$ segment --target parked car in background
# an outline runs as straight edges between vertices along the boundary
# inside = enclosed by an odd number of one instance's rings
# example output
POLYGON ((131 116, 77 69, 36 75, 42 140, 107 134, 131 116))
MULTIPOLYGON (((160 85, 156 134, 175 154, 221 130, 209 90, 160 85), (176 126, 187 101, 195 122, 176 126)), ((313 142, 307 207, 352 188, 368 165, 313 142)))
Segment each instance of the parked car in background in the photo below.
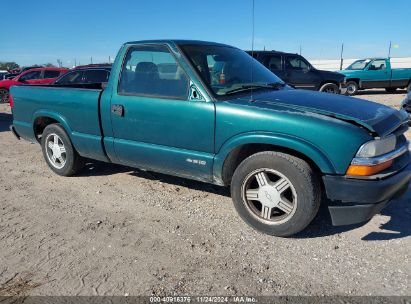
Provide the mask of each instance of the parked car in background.
POLYGON ((275 51, 247 51, 251 56, 252 52, 255 59, 256 59, 287 83, 298 89, 312 90, 337 94, 345 94, 345 76, 336 72, 319 70, 313 67, 305 58, 300 55, 275 51))
POLYGON ((63 68, 44 67, 40 68, 36 68, 27 70, 12 79, 8 79, 0 81, 0 102, 4 103, 9 101, 9 90, 11 86, 25 84, 29 85, 42 84, 49 84, 55 81, 56 78, 65 73, 69 69, 63 68))
POLYGON ((20 69, 16 69, 9 72, 5 77, 7 79, 12 79, 17 76, 28 70, 36 68, 40 68, 43 66, 28 66, 20 69))
POLYGON ((5 79, 6 75, 10 73, 6 70, 0 70, 0 81, 5 79))
POLYGON ((110 76, 111 66, 110 64, 95 64, 89 65, 79 66, 73 69, 62 75, 56 80, 53 83, 53 85, 70 87, 71 86, 76 87, 80 87, 83 85, 84 87, 91 88, 90 84, 94 84, 96 88, 102 89, 102 84, 108 82, 109 76, 110 76))
POLYGON ((409 93, 411 90, 411 68, 406 68, 392 69, 390 58, 370 58, 366 59, 362 59, 354 62, 344 70, 339 72, 346 76, 347 82, 347 95, 355 95, 358 91, 363 89, 384 88, 389 93, 393 93, 399 88, 406 88, 409 93))
POLYGON ((402 194, 407 189, 411 175, 410 155, 405 135, 409 118, 407 113, 379 104, 343 96, 293 89, 242 50, 226 45, 209 42, 174 40, 158 40, 125 43, 117 55, 108 84, 101 90, 71 87, 37 86, 12 86, 11 100, 14 121, 11 129, 17 137, 40 143, 46 163, 57 175, 70 176, 80 171, 86 158, 126 165, 225 186, 231 185, 231 195, 239 215, 250 225, 261 232, 281 236, 289 236, 305 228, 314 219, 324 194, 334 225, 352 224, 368 220, 394 197, 402 194))

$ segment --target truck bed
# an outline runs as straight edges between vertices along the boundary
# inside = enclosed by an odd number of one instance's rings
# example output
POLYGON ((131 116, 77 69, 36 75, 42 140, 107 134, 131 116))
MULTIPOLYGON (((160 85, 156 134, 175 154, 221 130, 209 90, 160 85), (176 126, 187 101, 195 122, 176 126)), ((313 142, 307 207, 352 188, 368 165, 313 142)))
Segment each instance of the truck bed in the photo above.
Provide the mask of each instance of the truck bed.
POLYGON ((12 87, 10 92, 14 102, 13 113, 15 127, 20 136, 33 142, 38 139, 34 131, 33 123, 45 116, 53 118, 61 123, 66 130, 70 133, 73 143, 81 156, 95 158, 101 160, 106 160, 102 142, 102 134, 100 124, 100 116, 99 101, 102 90, 93 88, 66 87, 51 85, 42 85, 36 86, 22 85, 12 87))

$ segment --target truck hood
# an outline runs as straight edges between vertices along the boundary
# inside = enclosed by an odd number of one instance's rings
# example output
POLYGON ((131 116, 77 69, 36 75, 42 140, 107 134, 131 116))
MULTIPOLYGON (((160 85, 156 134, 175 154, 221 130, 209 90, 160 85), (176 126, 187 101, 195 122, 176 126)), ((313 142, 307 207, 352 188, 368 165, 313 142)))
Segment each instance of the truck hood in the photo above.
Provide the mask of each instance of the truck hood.
POLYGON ((332 117, 359 125, 367 129, 377 136, 384 137, 392 132, 408 120, 408 114, 404 111, 399 111, 389 107, 376 103, 360 99, 339 95, 301 90, 286 89, 271 91, 255 92, 253 99, 253 105, 260 107, 272 108, 279 106, 316 113, 327 116, 332 117))

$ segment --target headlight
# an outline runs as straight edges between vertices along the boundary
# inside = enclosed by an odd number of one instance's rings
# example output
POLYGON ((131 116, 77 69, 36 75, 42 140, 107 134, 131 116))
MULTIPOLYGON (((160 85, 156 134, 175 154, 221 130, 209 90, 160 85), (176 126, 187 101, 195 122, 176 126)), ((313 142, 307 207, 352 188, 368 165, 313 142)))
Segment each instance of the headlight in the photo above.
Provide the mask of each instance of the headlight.
POLYGON ((390 152, 394 150, 395 150, 396 144, 397 144, 397 140, 395 135, 391 135, 383 139, 374 140, 366 143, 362 145, 357 153, 356 157, 365 158, 369 158, 379 156, 390 152))

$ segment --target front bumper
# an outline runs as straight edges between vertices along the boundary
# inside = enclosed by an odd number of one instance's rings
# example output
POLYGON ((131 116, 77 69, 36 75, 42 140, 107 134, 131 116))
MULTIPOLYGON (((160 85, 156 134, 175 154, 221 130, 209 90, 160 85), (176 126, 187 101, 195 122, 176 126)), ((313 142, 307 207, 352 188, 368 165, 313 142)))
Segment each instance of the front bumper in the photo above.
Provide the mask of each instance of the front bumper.
POLYGON ((335 176, 327 175, 323 177, 326 193, 329 200, 331 200, 329 207, 333 225, 343 225, 354 224, 364 222, 369 220, 383 208, 392 200, 399 197, 407 191, 411 177, 411 163, 399 172, 387 178, 378 180, 365 180, 348 178, 343 176, 335 176))

